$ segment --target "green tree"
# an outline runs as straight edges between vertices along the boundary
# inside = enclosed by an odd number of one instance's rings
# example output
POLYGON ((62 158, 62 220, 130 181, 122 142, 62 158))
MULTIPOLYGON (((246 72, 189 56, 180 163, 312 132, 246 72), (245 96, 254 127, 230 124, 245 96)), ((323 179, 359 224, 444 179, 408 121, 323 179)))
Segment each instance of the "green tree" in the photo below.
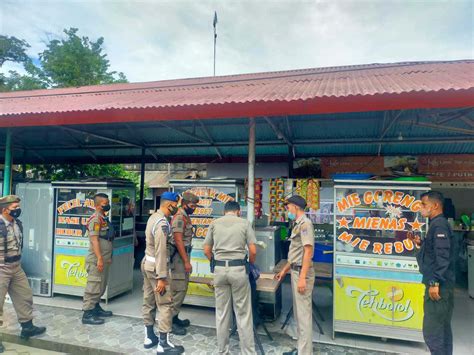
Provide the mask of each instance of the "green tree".
POLYGON ((104 38, 100 37, 96 42, 92 41, 87 37, 78 37, 78 28, 71 28, 64 31, 66 38, 62 40, 53 40, 47 45, 47 49, 40 54, 41 67, 46 77, 50 79, 53 87, 72 87, 113 83, 120 82, 127 82, 125 75, 114 71, 109 71, 110 63, 103 51, 104 38))
POLYGON ((13 36, 0 35, 0 68, 7 61, 17 62, 18 63, 26 62, 30 59, 26 53, 26 49, 31 46, 25 41, 17 38, 13 36))

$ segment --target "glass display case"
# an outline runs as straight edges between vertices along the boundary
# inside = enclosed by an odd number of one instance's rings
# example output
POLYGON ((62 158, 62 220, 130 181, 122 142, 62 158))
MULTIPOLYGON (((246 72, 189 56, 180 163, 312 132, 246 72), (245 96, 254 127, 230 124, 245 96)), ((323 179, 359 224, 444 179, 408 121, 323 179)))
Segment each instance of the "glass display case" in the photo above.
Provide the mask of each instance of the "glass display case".
POLYGON ((415 246, 409 237, 418 235, 423 239, 427 229, 427 220, 420 215, 420 195, 429 190, 430 183, 387 181, 336 181, 334 192, 334 316, 333 331, 402 339, 422 342, 423 297, 424 289, 415 256, 415 246))

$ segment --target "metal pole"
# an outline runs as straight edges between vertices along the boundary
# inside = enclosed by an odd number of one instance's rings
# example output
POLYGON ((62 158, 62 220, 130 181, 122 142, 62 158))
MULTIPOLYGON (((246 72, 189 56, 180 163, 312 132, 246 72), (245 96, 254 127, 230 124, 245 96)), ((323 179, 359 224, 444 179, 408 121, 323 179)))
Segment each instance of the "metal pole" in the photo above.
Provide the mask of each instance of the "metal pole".
POLYGON ((217 75, 216 74, 216 43, 217 37, 216 28, 214 25, 214 59, 213 72, 213 76, 217 75))
POLYGON ((248 195, 247 206, 248 206, 247 213, 247 220, 254 226, 255 218, 255 168, 256 136, 255 132, 256 124, 255 118, 249 118, 249 137, 248 160, 248 190, 247 197, 248 195))
POLYGON ((142 147, 141 162, 141 166, 140 185, 140 197, 139 195, 140 200, 139 213, 140 217, 141 217, 143 213, 144 195, 145 175, 145 161, 146 149, 142 147))
POLYGON ((11 192, 11 186, 12 166, 11 162, 12 160, 12 155, 11 138, 12 134, 10 129, 7 129, 6 133, 5 154, 4 168, 3 187, 3 196, 9 195, 11 192))

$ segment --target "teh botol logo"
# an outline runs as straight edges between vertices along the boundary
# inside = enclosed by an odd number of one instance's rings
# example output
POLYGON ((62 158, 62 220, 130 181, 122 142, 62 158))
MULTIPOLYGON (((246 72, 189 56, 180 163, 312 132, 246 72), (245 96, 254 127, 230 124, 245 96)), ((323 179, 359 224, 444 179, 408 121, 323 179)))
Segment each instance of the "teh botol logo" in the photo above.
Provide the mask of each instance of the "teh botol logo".
POLYGON ((377 315, 386 320, 396 322, 403 322, 412 318, 414 314, 410 299, 403 300, 404 298, 404 292, 400 287, 394 285, 387 287, 385 295, 383 295, 379 290, 375 289, 364 290, 357 287, 349 286, 346 289, 346 295, 352 298, 357 298, 357 309, 360 315, 364 318, 363 310, 366 309, 372 310, 377 315))

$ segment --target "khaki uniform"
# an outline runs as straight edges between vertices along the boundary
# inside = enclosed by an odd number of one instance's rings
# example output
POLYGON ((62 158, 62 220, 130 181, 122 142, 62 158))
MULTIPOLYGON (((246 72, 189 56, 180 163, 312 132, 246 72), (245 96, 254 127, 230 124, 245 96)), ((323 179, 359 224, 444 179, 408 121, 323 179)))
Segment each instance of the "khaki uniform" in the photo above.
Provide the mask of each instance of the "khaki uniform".
MULTIPOLYGON (((298 336, 298 354, 313 354, 312 333, 312 293, 314 285, 315 275, 312 264, 308 271, 306 278, 307 285, 305 294, 300 294, 297 287, 300 275, 300 271, 291 269, 291 280, 294 316, 296 316, 298 336)), ((293 266, 301 266, 303 261, 304 245, 310 245, 314 247, 314 230, 312 222, 306 216, 302 216, 297 220, 290 237, 291 242, 289 250, 288 259, 289 263, 293 266)))
MULTIPOLYGON (((173 281, 171 287, 173 298, 173 317, 178 315, 185 298, 187 292, 189 281, 189 274, 185 272, 184 262, 176 249, 172 253, 172 260, 170 260, 171 268, 170 267, 171 277, 173 281)), ((189 259, 190 257, 191 247, 194 234, 194 229, 191 220, 191 218, 181 207, 172 220, 172 233, 183 233, 183 242, 189 259)), ((174 237, 171 242, 174 246, 174 237)))
POLYGON ((95 236, 99 236, 99 242, 102 258, 103 256, 104 267, 101 273, 97 268, 97 258, 93 250, 92 242, 91 244, 90 242, 89 253, 86 259, 86 270, 88 274, 87 282, 83 298, 83 310, 88 311, 93 310, 98 303, 105 292, 108 280, 110 265, 112 261, 113 243, 114 234, 113 227, 106 217, 102 216, 96 211, 89 219, 87 223, 87 235, 90 237, 95 236))
POLYGON ((33 300, 32 290, 29 285, 26 275, 21 267, 20 260, 9 262, 4 259, 21 257, 21 247, 23 237, 21 223, 17 220, 9 221, 0 215, 0 327, 3 323, 3 308, 7 292, 10 296, 15 310, 20 323, 24 323, 32 320, 33 300))
MULTIPOLYGON (((240 341, 241 354, 256 354, 255 350, 250 282, 245 266, 216 266, 215 271, 214 282, 216 302, 216 323, 219 354, 229 354, 229 330, 231 325, 232 309, 235 313, 240 341)), ((256 239, 252 226, 244 219, 231 215, 227 215, 212 222, 209 228, 204 244, 213 247, 215 261, 244 260, 247 254, 246 249, 248 245, 256 243, 256 239)))
POLYGON ((157 306, 159 310, 158 325, 159 333, 170 333, 172 329, 173 305, 173 298, 171 290, 172 281, 169 272, 169 244, 172 238, 170 225, 164 214, 160 211, 153 214, 148 220, 145 233, 146 235, 146 244, 145 257, 142 262, 141 267, 142 273, 144 277, 144 284, 143 288, 144 296, 142 311, 145 326, 154 325, 155 321, 157 306), (166 278, 168 282, 165 293, 161 295, 155 291, 157 284, 159 278, 166 278))

